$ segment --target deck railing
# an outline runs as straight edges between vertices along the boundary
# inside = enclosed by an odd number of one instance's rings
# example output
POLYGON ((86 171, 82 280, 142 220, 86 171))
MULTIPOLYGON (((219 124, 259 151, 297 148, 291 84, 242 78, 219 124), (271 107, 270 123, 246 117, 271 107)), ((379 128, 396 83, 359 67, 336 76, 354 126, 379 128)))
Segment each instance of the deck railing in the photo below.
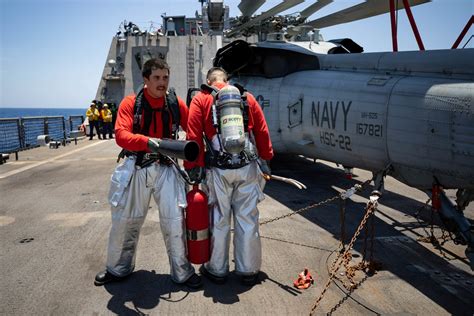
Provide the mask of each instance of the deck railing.
POLYGON ((77 130, 84 121, 84 117, 80 115, 71 116, 67 119, 62 116, 20 117, 22 118, 0 118, 0 153, 14 153, 39 146, 37 139, 38 135, 49 135, 52 140, 61 141, 65 140, 70 136, 70 131, 77 130))

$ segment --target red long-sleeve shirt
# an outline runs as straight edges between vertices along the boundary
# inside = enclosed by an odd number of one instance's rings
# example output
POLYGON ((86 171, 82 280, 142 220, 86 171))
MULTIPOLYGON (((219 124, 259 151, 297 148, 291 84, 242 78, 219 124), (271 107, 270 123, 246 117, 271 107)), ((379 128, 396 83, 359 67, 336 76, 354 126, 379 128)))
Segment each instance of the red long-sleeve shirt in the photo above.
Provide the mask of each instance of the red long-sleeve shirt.
MULTIPOLYGON (((213 97, 207 92, 199 92, 193 99, 190 106, 187 133, 187 139, 197 141, 200 147, 200 153, 197 160, 193 163, 185 161, 184 166, 188 169, 198 166, 204 167, 204 150, 203 133, 210 141, 215 134, 216 136, 216 131, 212 124, 212 116, 211 109, 213 102, 213 97)), ((273 156, 273 150, 267 124, 264 117, 263 112, 253 95, 247 92, 247 100, 249 107, 249 115, 248 130, 253 132, 258 152, 260 157, 265 160, 270 160, 273 156)), ((218 89, 222 89, 227 84, 221 83, 214 84, 218 89)))
MULTIPOLYGON (((129 95, 123 99, 119 107, 119 108, 115 125, 115 131, 116 141, 119 146, 130 151, 148 151, 148 141, 149 137, 158 138, 162 138, 162 126, 161 111, 153 112, 156 117, 151 120, 148 136, 133 133, 134 107, 136 96, 134 95, 129 95), (156 127, 155 129, 154 122, 156 122, 156 127)), ((178 101, 180 113, 180 125, 185 131, 187 127, 188 113, 188 109, 184 101, 178 96, 178 101)), ((144 94, 152 109, 158 109, 163 107, 165 98, 154 98, 149 95, 145 87, 144 94)), ((142 115, 141 126, 144 124, 144 115, 142 115)), ((171 120, 170 118, 170 132, 171 130, 171 120)))

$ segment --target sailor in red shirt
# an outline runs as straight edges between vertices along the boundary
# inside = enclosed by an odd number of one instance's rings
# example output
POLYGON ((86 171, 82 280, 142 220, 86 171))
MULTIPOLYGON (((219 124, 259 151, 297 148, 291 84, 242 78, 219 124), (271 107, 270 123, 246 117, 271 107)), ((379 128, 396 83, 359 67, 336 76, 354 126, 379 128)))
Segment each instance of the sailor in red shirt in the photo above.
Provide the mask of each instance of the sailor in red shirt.
POLYGON ((210 261, 201 267, 200 272, 215 283, 224 283, 229 272, 229 254, 231 219, 233 215, 235 228, 234 235, 235 269, 244 284, 253 286, 258 280, 258 275, 261 265, 261 245, 259 233, 259 213, 256 205, 264 198, 263 189, 265 182, 262 172, 269 175, 270 171, 266 162, 274 156, 268 129, 261 107, 250 93, 245 93, 243 99, 239 90, 235 87, 227 84, 227 73, 221 68, 216 67, 210 69, 207 75, 207 83, 218 91, 215 115, 213 112, 214 97, 210 92, 200 91, 191 102, 188 122, 187 139, 197 141, 200 145, 201 151, 196 163, 185 162, 185 167, 189 172, 191 179, 199 181, 204 178, 204 167, 206 167, 206 183, 209 187, 209 203, 212 207, 212 223, 211 256, 210 261), (245 94, 248 106, 244 107, 245 94), (206 158, 204 151, 206 147, 206 158))
POLYGON ((171 279, 176 283, 183 284, 195 289, 202 285, 201 279, 196 273, 186 257, 186 246, 183 211, 187 204, 186 200, 185 183, 176 167, 164 156, 151 158, 145 154, 151 152, 156 153, 162 139, 171 138, 178 132, 179 125, 185 130, 188 116, 188 112, 185 102, 175 95, 174 90, 168 90, 169 78, 169 66, 161 59, 150 59, 144 65, 142 71, 145 87, 138 94, 125 97, 120 105, 115 127, 116 141, 118 145, 127 151, 127 156, 122 163, 117 166, 112 176, 108 202, 112 205, 112 227, 110 232, 106 270, 97 274, 94 283, 99 286, 109 282, 121 280, 133 272, 135 264, 136 249, 140 231, 146 217, 152 195, 159 209, 160 225, 169 258, 171 279), (135 108, 140 109, 135 116, 135 108))

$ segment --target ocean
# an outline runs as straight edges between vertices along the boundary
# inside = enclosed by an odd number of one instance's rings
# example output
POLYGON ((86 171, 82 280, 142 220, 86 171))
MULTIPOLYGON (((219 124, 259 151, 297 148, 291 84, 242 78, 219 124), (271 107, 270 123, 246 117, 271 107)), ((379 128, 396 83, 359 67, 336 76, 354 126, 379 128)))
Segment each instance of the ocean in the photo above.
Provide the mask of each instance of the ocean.
POLYGON ((66 118, 72 115, 81 115, 85 117, 85 115, 87 108, 73 109, 75 108, 6 108, 0 107, 0 118, 13 118, 20 117, 43 116, 62 116, 66 118))

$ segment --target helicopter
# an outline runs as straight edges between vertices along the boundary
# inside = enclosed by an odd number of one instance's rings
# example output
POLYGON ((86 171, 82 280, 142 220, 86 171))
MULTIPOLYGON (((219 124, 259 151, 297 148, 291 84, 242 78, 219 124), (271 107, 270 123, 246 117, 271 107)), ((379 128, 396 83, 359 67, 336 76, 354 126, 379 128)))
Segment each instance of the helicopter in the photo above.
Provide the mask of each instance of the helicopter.
POLYGON ((474 270, 474 229, 462 212, 474 197, 474 49, 456 49, 369 53, 362 53, 363 48, 349 38, 323 42, 318 29, 390 12, 393 17, 394 8, 410 10, 410 6, 424 4, 430 0, 398 0, 376 1, 370 0, 342 11, 308 22, 309 16, 333 0, 318 0, 296 16, 275 16, 281 12, 305 0, 286 0, 257 17, 250 17, 265 1, 242 0, 239 7, 243 15, 231 22, 231 28, 224 33, 228 38, 256 35, 260 41, 253 43, 238 39, 219 49, 214 59, 214 65, 224 68, 230 76, 232 83, 239 83, 254 95, 262 108, 269 128, 275 153, 292 154, 334 162, 348 169, 355 167, 372 171, 375 188, 382 190, 385 176, 389 175, 410 186, 424 191, 428 194, 446 226, 456 234, 458 241, 468 246, 465 252, 474 270), (456 203, 446 196, 445 189, 456 189, 456 203))

